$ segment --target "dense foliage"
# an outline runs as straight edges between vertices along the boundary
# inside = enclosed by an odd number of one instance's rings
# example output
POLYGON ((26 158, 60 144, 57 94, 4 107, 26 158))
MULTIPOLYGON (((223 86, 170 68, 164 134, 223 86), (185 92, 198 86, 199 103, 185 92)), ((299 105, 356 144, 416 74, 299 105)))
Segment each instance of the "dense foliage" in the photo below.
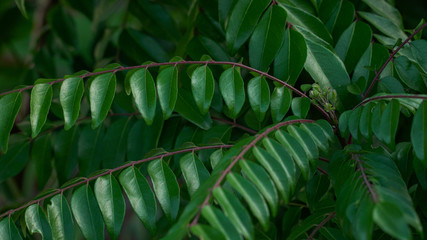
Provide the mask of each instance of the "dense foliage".
POLYGON ((15 19, 0 41, 2 61, 1 77, 14 77, 16 81, 0 81, 0 200, 0 239, 104 239, 107 235, 112 239, 150 238, 174 239, 191 238, 216 239, 423 239, 427 224, 427 43, 421 31, 427 25, 423 19, 415 26, 405 26, 401 14, 392 0, 213 0, 151 1, 147 0, 97 1, 92 0, 34 1, 1 1, 0 16, 4 19, 15 19))

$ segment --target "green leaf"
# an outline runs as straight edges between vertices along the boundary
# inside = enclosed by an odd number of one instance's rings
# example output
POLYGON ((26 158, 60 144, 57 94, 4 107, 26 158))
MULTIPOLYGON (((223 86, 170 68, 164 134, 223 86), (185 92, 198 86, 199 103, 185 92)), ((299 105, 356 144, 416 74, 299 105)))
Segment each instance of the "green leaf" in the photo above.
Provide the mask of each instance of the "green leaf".
POLYGON ((7 217, 0 221, 0 238, 6 240, 22 240, 22 237, 21 237, 17 228, 13 221, 10 217, 7 217))
POLYGON ((294 137, 283 131, 279 130, 280 131, 276 131, 275 136, 286 150, 290 153, 298 166, 299 167, 304 178, 304 179, 308 179, 309 173, 309 161, 305 152, 303 148, 294 137))
POLYGON ((282 41, 284 36, 286 20, 287 15, 285 10, 277 5, 272 5, 264 14, 260 21, 257 25, 250 39, 249 46, 249 61, 251 66, 259 70, 263 71, 267 71, 274 58, 275 58, 279 50, 282 45, 282 41))
POLYGON ((59 38, 62 42, 72 47, 76 47, 77 43, 77 31, 74 19, 71 15, 67 8, 63 5, 56 5, 49 9, 47 16, 47 23, 49 24, 50 28, 59 38))
POLYGON ((247 88, 248 94, 249 102, 255 114, 255 115, 259 122, 263 121, 264 118, 269 106, 270 102, 270 90, 267 82, 264 77, 259 76, 251 79, 248 84, 248 90, 247 88))
POLYGON ((36 137, 40 132, 46 121, 52 99, 52 88, 51 84, 39 83, 41 84, 36 84, 33 88, 31 92, 30 111, 30 119, 32 131, 32 138, 36 137))
POLYGON ((79 115, 80 106, 81 100, 83 96, 84 90, 84 86, 83 79, 76 77, 71 77, 73 78, 68 78, 64 80, 61 86, 60 90, 60 94, 59 98, 63 111, 65 126, 64 125, 65 130, 69 130, 75 123, 79 115))
POLYGON ((25 167, 27 163, 29 158, 30 144, 29 142, 22 142, 22 143, 14 145, 7 153, 0 156, 0 166, 2 166, 0 169, 0 183, 7 179, 16 175, 21 172, 24 167, 25 167))
POLYGON ((26 209, 25 214, 25 222, 27 227, 31 233, 31 234, 38 233, 41 235, 44 240, 54 239, 52 237, 52 231, 45 214, 39 204, 33 204, 26 209))
POLYGON ((55 156, 54 163, 55 169, 58 177, 59 183, 62 184, 71 178, 75 170, 77 163, 78 157, 78 153, 76 150, 78 145, 79 135, 79 128, 75 126, 71 129, 67 131, 63 130, 63 129, 56 134, 55 138, 51 138, 55 156))
POLYGON ((324 22, 326 27, 332 35, 333 39, 338 39, 344 31, 353 21, 355 14, 355 9, 353 3, 347 0, 343 1, 337 0, 325 0, 321 2, 318 12, 320 19, 324 22))
POLYGON ((276 56, 274 63, 274 76, 286 82, 291 85, 294 85, 304 66, 306 60, 307 54, 307 48, 305 40, 303 36, 298 32, 290 28, 288 28, 285 32, 282 40, 283 44, 276 56))
POLYGON ((402 41, 406 39, 407 37, 405 33, 396 25, 391 21, 388 19, 378 15, 372 13, 360 11, 358 11, 358 15, 359 15, 363 18, 370 23, 381 32, 396 41, 399 39, 402 41))
POLYGON ((103 125, 93 130, 89 124, 83 128, 79 138, 78 145, 78 161, 80 174, 83 176, 86 176, 93 172, 97 170, 101 167, 101 163, 103 160, 103 153, 105 149, 104 144, 104 129, 103 125))
POLYGON ((349 93, 346 89, 346 85, 350 84, 350 79, 348 74, 342 61, 332 52, 328 49, 320 45, 315 43, 310 40, 307 40, 308 52, 307 61, 306 59, 305 68, 307 71, 315 81, 317 83, 323 88, 332 88, 336 90, 338 95, 338 104, 337 109, 341 111, 342 105, 348 106, 354 101, 350 100, 353 99, 349 93))
POLYGON ((411 47, 412 53, 415 59, 419 66, 423 69, 424 73, 427 73, 427 41, 423 39, 419 39, 421 40, 412 41, 411 43, 411 47))
POLYGON ((150 176, 153 183, 154 191, 161 206, 165 214, 170 221, 174 221, 177 216, 179 208, 180 200, 180 188, 177 181, 176 177, 173 172, 169 167, 162 159, 158 159, 151 162, 148 167, 148 172, 150 176))
POLYGON ((306 218, 297 226, 292 229, 292 231, 287 239, 292 240, 304 238, 302 235, 303 235, 307 232, 314 226, 320 224, 326 217, 327 212, 326 214, 324 211, 319 211, 321 212, 316 212, 312 214, 306 218))
POLYGON ((24 17, 28 19, 28 16, 26 10, 25 4, 25 0, 15 0, 15 3, 21 13, 24 17))
POLYGON ((219 88, 230 114, 233 119, 237 118, 237 117, 241 110, 245 102, 245 96, 244 83, 239 71, 235 66, 224 71, 221 75, 219 81, 219 88))
POLYGON ((313 166, 316 166, 319 157, 319 153, 317 147, 315 143, 309 135, 304 131, 301 128, 293 126, 294 125, 289 125, 287 129, 291 136, 292 136, 297 139, 298 142, 300 143, 313 166))
MULTIPOLYGON (((285 152, 287 153, 283 155, 279 155, 275 154, 276 157, 271 156, 268 152, 261 148, 254 147, 253 153, 260 164, 264 167, 271 177, 279 191, 285 203, 289 202, 290 196, 293 193, 295 186, 296 171, 294 163, 287 152, 277 148, 277 146, 271 146, 272 150, 269 152, 276 151, 281 151, 277 153, 281 153, 285 152)), ((273 145, 272 140, 268 141, 273 145)))
POLYGON ((259 165, 251 161, 240 160, 239 164, 243 171, 245 176, 254 183, 257 188, 263 195, 270 207, 273 218, 277 215, 278 207, 278 197, 276 189, 273 182, 266 171, 259 165))
POLYGON ((289 5, 283 4, 285 5, 282 5, 285 9, 288 15, 288 21, 294 25, 299 26, 314 34, 315 35, 330 44, 333 43, 332 38, 324 24, 322 23, 320 19, 305 11, 300 9, 300 8, 293 7, 289 5))
POLYGON ((363 0, 363 2, 367 4, 374 12, 386 18, 387 18, 397 26, 402 29, 403 29, 403 25, 402 18, 398 10, 395 8, 388 2, 384 0, 363 0))
POLYGON ((230 220, 240 233, 247 239, 253 239, 254 231, 250 216, 246 209, 245 209, 241 203, 234 195, 220 187, 218 187, 213 190, 213 195, 219 203, 225 214, 230 220))
POLYGON ((125 212, 125 201, 119 184, 114 176, 110 174, 99 177, 96 181, 94 188, 94 193, 104 220, 106 226, 110 237, 113 239, 118 239, 121 228, 124 220, 125 212))
POLYGON ((178 93, 178 101, 177 99, 175 110, 186 119, 188 120, 197 126, 205 130, 207 130, 211 127, 212 123, 209 113, 202 115, 199 111, 197 106, 190 92, 185 89, 180 89, 178 93))
POLYGON ((205 66, 201 66, 197 68, 194 71, 191 78, 191 83, 192 91, 196 104, 200 111, 203 115, 207 113, 211 104, 214 93, 215 85, 214 78, 212 72, 206 64, 205 66))
POLYGON ((6 153, 8 148, 9 136, 14 124, 15 119, 18 113, 21 106, 22 100, 22 96, 20 92, 16 92, 14 93, 8 94, 0 98, 0 107, 1 105, 0 112, 0 147, 4 154, 6 153))
POLYGON ((366 138, 367 140, 371 140, 372 134, 371 122, 372 116, 372 112, 374 105, 375 104, 369 103, 368 105, 364 106, 362 110, 360 115, 359 130, 362 136, 366 138))
POLYGON ((230 240, 235 240, 242 239, 237 230, 231 222, 221 211, 216 208, 209 205, 208 205, 203 208, 201 213, 203 217, 207 220, 210 225, 222 232, 225 237, 225 239, 230 240))
POLYGON ((256 1, 250 0, 238 0, 230 14, 225 32, 227 47, 232 56, 237 52, 237 51, 246 41, 250 36, 252 32, 255 28, 257 24, 259 18, 262 14, 270 2, 269 0, 260 0, 256 1))
POLYGON ((381 133, 380 134, 382 115, 383 114, 385 107, 385 103, 383 102, 379 102, 379 103, 375 105, 373 110, 372 111, 371 128, 373 133, 378 137, 381 133))
POLYGON ((354 69, 359 60, 362 56, 364 52, 369 46, 371 42, 372 36, 372 31, 368 24, 364 23, 360 21, 357 21, 350 25, 344 32, 340 37, 335 47, 335 50, 337 54, 345 64, 347 72, 351 73, 354 69))
POLYGON ((394 149, 395 140, 395 136, 397 131, 399 121, 400 113, 400 104, 397 99, 392 99, 382 114, 381 119, 381 121, 378 138, 383 141, 389 146, 394 149))
POLYGON ((178 95, 178 70, 176 66, 163 69, 158 75, 157 78, 157 90, 160 103, 163 113, 163 119, 165 120, 169 118, 174 110, 178 95))
POLYGON ((359 139, 359 124, 361 113, 361 109, 363 108, 356 108, 356 109, 352 111, 349 117, 348 122, 348 127, 351 135, 354 140, 358 141, 359 139))
POLYGON ((247 202, 252 213, 258 220, 262 226, 265 232, 269 229, 269 211, 264 199, 261 194, 252 183, 247 180, 239 175, 230 172, 227 176, 227 180, 233 188, 237 190, 247 202))
POLYGON ((90 105, 92 120, 92 128, 96 128, 100 125, 107 115, 109 111, 113 101, 115 93, 116 85, 116 77, 114 73, 108 73, 99 75, 93 79, 89 89, 90 105))
POLYGON ((322 150, 324 152, 328 152, 329 147, 328 140, 325 135, 322 129, 316 124, 311 123, 301 124, 301 128, 305 131, 311 136, 313 140, 316 144, 318 148, 322 150))
POLYGON ((41 190, 46 184, 51 175, 52 171, 52 163, 51 165, 52 157, 52 149, 50 140, 51 136, 50 134, 47 134, 34 139, 33 144, 31 150, 31 161, 35 162, 35 165, 37 176, 38 189, 41 190))
POLYGON ((47 211, 48 215, 49 223, 52 228, 52 233, 53 239, 74 240, 74 225, 73 220, 68 202, 62 194, 58 194, 51 198, 50 203, 47 207, 47 211))
POLYGON ((180 167, 187 185, 190 196, 192 196, 194 193, 199 187, 209 176, 209 172, 195 153, 187 153, 187 154, 180 158, 180 167))
POLYGON ((137 168, 133 167, 129 167, 123 170, 119 176, 119 181, 125 192, 133 209, 138 217, 143 223, 146 228, 150 231, 150 233, 154 234, 156 230, 156 218, 157 206, 155 198, 153 193, 146 179, 137 168))
POLYGON ((199 224, 192 226, 190 229, 192 233, 201 239, 208 240, 224 240, 226 239, 223 234, 219 231, 208 225, 200 224, 199 224))
POLYGON ((394 59, 394 65, 401 80, 409 87, 419 92, 423 93, 427 92, 427 85, 425 81, 417 67, 411 62, 410 62, 408 58, 404 56, 400 56, 394 59))
POLYGON ((156 91, 154 82, 153 78, 147 68, 143 68, 135 72, 130 78, 130 84, 137 108, 143 118, 148 125, 152 125, 155 114, 156 104, 156 91))
POLYGON ((83 185, 75 190, 71 198, 71 208, 75 219, 80 228, 85 238, 90 239, 104 239, 104 226, 102 216, 98 205, 90 185, 83 185))
POLYGON ((383 230, 392 236, 398 239, 411 239, 411 235, 410 230, 399 207, 397 207, 394 203, 386 201, 381 201, 375 205, 373 212, 373 218, 376 224, 378 224, 381 228, 383 230))
POLYGON ((294 114, 296 116, 300 118, 306 118, 307 115, 310 108, 311 102, 310 104, 310 99, 306 97, 297 97, 292 99, 292 106, 291 104, 292 111, 294 114))
POLYGON ((292 94, 291 90, 284 86, 280 87, 275 87, 271 97, 271 101, 270 105, 271 109, 271 113, 272 119, 274 123, 277 123, 283 120, 284 117, 288 111, 291 105, 292 99, 292 94))
POLYGON ((426 167, 427 165, 427 155, 426 151, 427 147, 427 102, 425 99, 422 104, 419 107, 414 117, 411 129, 411 143, 412 143, 415 154, 416 157, 421 160, 426 167))

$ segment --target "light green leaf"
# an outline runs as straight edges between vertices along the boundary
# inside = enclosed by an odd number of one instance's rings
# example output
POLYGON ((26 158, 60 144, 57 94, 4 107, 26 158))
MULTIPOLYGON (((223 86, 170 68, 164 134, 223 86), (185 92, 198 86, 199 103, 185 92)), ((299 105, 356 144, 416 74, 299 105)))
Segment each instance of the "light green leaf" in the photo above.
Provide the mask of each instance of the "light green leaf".
POLYGON ((225 237, 225 239, 230 240, 237 240, 242 239, 237 230, 231 222, 221 211, 216 208, 209 205, 206 205, 202 210, 202 216, 207 220, 210 225, 222 232, 225 237))
POLYGON ((118 239, 121 228, 124 220, 125 212, 125 201, 119 184, 114 176, 110 174, 99 177, 96 181, 94 188, 94 193, 104 220, 104 222, 107 228, 110 238, 114 239, 118 239))
POLYGON ((22 96, 20 92, 16 92, 14 93, 8 94, 0 98, 0 107, 1 105, 0 112, 0 147, 4 154, 6 153, 8 148, 9 136, 14 124, 15 119, 18 113, 21 106, 22 100, 22 96))
POLYGON ((209 113, 202 115, 199 110, 190 92, 185 89, 180 89, 178 93, 178 101, 177 99, 175 110, 186 119, 188 120, 197 126, 205 130, 207 130, 211 127, 212 123, 212 119, 210 117, 209 113))
POLYGON ((381 117, 381 120, 378 138, 383 141, 389 146, 394 149, 395 137, 398 126, 400 114, 400 103, 395 99, 394 99, 390 101, 383 113, 381 117))
POLYGON ((344 63, 346 67, 347 72, 351 73, 367 48, 368 48, 371 42, 372 36, 372 31, 368 24, 364 23, 360 21, 357 21, 350 25, 344 32, 340 37, 335 47, 336 54, 339 56, 344 63))
POLYGON ((317 166, 318 156, 319 158, 319 153, 316 144, 308 134, 300 128, 293 125, 289 125, 287 129, 291 136, 292 136, 297 139, 298 142, 300 143, 313 166, 317 166))
POLYGON ((254 183, 257 188, 263 195, 270 207, 273 218, 277 215, 278 207, 278 197, 276 189, 273 182, 266 171, 261 166, 256 163, 252 162, 253 161, 240 160, 239 164, 243 171, 245 176, 254 183))
MULTIPOLYGON (((296 171, 294 163, 287 152, 285 155, 281 155, 277 158, 272 156, 264 149, 255 147, 253 150, 253 153, 260 164, 264 167, 271 177, 279 191, 285 203, 289 202, 290 196, 293 193, 295 186, 296 171)), ((279 154, 286 151, 280 150, 279 154)), ((271 139, 270 142, 274 142, 271 139)), ((273 145, 272 148, 276 148, 273 145)))
POLYGON ((157 79, 157 90, 160 103, 163 113, 163 118, 164 120, 168 119, 171 115, 175 107, 176 102, 178 97, 178 69, 175 67, 169 67, 164 69, 158 74, 157 79))
POLYGON ((105 74, 99 75, 93 79, 89 89, 90 105, 92 120, 92 128, 96 128, 100 125, 107 115, 109 111, 114 98, 116 86, 116 77, 114 73, 107 73, 105 74))
POLYGON ((158 200, 165 214, 170 221, 173 221, 177 216, 179 208, 180 200, 180 188, 177 181, 176 177, 173 172, 169 167, 162 159, 158 159, 151 162, 148 167, 148 172, 150 176, 153 183, 154 190, 158 200))
POLYGON ((294 137, 283 131, 279 130, 280 131, 276 131, 275 136, 277 139, 281 144, 292 156, 296 163, 300 169, 304 179, 308 179, 309 173, 309 161, 305 152, 303 148, 294 137))
POLYGON ((419 107, 414 117, 411 130, 411 140, 416 157, 421 160, 426 167, 427 165, 427 152, 426 154, 427 146, 427 102, 425 99, 422 104, 419 107))
POLYGON ((306 97, 297 97, 292 99, 292 104, 291 106, 293 114, 299 118, 306 118, 307 115, 310 108, 311 102, 310 104, 310 99, 306 97))
POLYGON ((248 204, 250 209, 253 214, 258 220, 262 226, 265 232, 269 229, 269 211, 266 203, 261 194, 252 183, 247 180, 239 175, 230 172, 227 176, 227 180, 233 188, 237 190, 243 197, 248 204))
POLYGON ((285 10, 277 5, 272 5, 264 14, 260 21, 257 25, 250 39, 249 46, 249 61, 251 66, 259 70, 263 71, 267 71, 269 67, 279 50, 282 45, 282 42, 285 30, 286 18, 287 15, 285 10))
POLYGON ((405 33, 396 25, 390 20, 381 16, 372 13, 360 11, 358 11, 358 15, 359 15, 363 18, 370 23, 381 32, 396 41, 399 39, 402 41, 406 39, 407 37, 405 33))
POLYGON ((249 102, 259 122, 263 121, 266 112, 267 112, 270 102, 270 90, 267 82, 264 77, 259 76, 251 79, 248 84, 248 94, 249 102))
POLYGON ((45 214, 39 204, 33 204, 26 209, 25 214, 25 222, 27 227, 31 233, 31 234, 38 233, 42 236, 43 240, 47 240, 52 239, 52 231, 45 214))
POLYGON ((26 165, 29 158, 30 142, 24 142, 18 143, 11 147, 7 153, 0 156, 0 166, 2 166, 0 169, 0 183, 9 178, 15 176, 22 171, 26 165))
POLYGON ((295 7, 288 5, 285 4, 281 6, 283 6, 288 14, 288 21, 293 24, 301 27, 311 32, 325 41, 330 44, 333 43, 332 38, 324 24, 322 23, 320 19, 305 11, 295 7))
POLYGON ((156 91, 154 82, 153 78, 147 68, 143 68, 135 72, 130 78, 130 84, 137 108, 143 118, 147 124, 147 125, 151 125, 153 122, 156 106, 156 91))
POLYGON ((52 233, 53 239, 74 240, 74 226, 73 219, 71 213, 70 208, 67 201, 63 195, 59 194, 50 199, 50 203, 47 207, 47 211, 48 215, 49 223, 52 228, 52 233))
POLYGON ((102 216, 98 205, 90 185, 84 185, 74 190, 71 200, 71 207, 74 217, 82 232, 85 238, 90 239, 104 239, 104 226, 102 216))
POLYGON ((22 237, 21 237, 17 228, 13 221, 14 220, 9 217, 7 217, 0 221, 0 238, 6 240, 22 240, 22 237))
POLYGON ((212 72, 208 66, 204 65, 197 68, 194 71, 192 75, 191 80, 192 91, 196 104, 200 111, 203 115, 207 113, 211 104, 214 94, 215 84, 212 72))
POLYGON ((334 130, 329 122, 323 119, 319 119, 314 123, 321 127, 325 135, 328 139, 329 141, 333 141, 335 137, 334 130))
POLYGON ((42 83, 36 84, 33 88, 31 92, 30 111, 30 119, 32 131, 32 138, 36 137, 40 132, 46 121, 52 99, 52 88, 51 84, 42 83))
POLYGON ((63 111, 65 126, 64 125, 65 130, 69 130, 75 123, 79 115, 81 99, 82 99, 84 92, 84 84, 82 79, 77 77, 72 77, 64 80, 61 86, 60 90, 60 94, 59 98, 63 111))
POLYGON ((237 51, 246 41, 250 36, 252 32, 255 28, 257 24, 259 18, 266 8, 270 2, 269 0, 239 0, 235 5, 232 10, 228 21, 225 33, 227 45, 227 47, 232 56, 237 52, 237 51))
POLYGON ((309 40, 307 40, 308 52, 307 59, 305 64, 305 68, 314 80, 323 88, 334 88, 337 92, 339 101, 338 102, 337 109, 341 111, 342 109, 342 105, 347 106, 351 105, 352 99, 351 94, 347 91, 346 86, 350 83, 350 79, 348 74, 342 61, 338 57, 338 56, 328 49, 309 40))
POLYGON ((382 0, 363 0, 363 2, 367 4, 374 12, 382 16, 383 17, 387 18, 397 26, 403 30, 403 26, 402 17, 397 9, 392 6, 388 1, 382 0))
POLYGON ((198 224, 190 227, 190 229, 192 233, 201 239, 208 240, 224 240, 226 239, 223 234, 219 231, 208 225, 200 224, 198 224))
POLYGON ((254 232, 253 225, 251 221, 251 218, 249 214, 238 199, 232 194, 220 187, 218 187, 213 190, 213 195, 223 210, 225 214, 233 224, 239 232, 241 234, 247 239, 254 239, 254 232))
POLYGON ((273 93, 271 97, 271 101, 270 105, 271 109, 271 114, 273 122, 276 123, 281 122, 284 117, 288 111, 291 105, 292 99, 292 92, 287 87, 283 86, 281 87, 275 87, 273 93))
POLYGON ((380 228, 392 236, 398 239, 411 239, 411 235, 410 230, 404 218, 404 216, 400 208, 395 205, 394 203, 386 201, 381 201, 375 205, 373 212, 373 218, 376 224, 380 225, 380 228))
POLYGON ((237 117, 243 106, 245 101, 245 96, 244 83, 239 71, 235 66, 224 71, 221 75, 219 81, 219 88, 225 102, 228 108, 230 115, 233 119, 237 118, 237 117))
POLYGON ((190 196, 192 196, 194 193, 199 187, 209 176, 209 172, 195 153, 187 153, 187 154, 180 158, 180 167, 187 185, 190 196))
POLYGON ((156 220, 157 204, 153 193, 146 179, 137 168, 133 167, 129 167, 123 170, 119 176, 119 181, 125 192, 128 198, 133 209, 138 217, 143 223, 146 228, 153 234, 156 230, 156 220))
POLYGON ((290 28, 285 31, 283 38, 283 42, 282 46, 276 56, 274 63, 274 76, 286 82, 291 85, 294 85, 304 66, 306 60, 307 54, 307 48, 305 40, 303 36, 298 32, 290 28))

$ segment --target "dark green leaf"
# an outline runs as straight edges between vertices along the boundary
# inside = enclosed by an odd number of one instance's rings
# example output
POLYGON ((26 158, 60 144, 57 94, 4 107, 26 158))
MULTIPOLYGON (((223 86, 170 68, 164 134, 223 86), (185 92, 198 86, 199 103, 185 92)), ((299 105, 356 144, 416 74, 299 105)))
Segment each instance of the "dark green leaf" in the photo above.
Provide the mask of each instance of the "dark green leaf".
POLYGON ((403 29, 403 25, 402 18, 398 10, 395 8, 388 2, 384 0, 363 0, 363 2, 367 4, 374 12, 384 17, 389 19, 394 24, 400 28, 403 29))
POLYGON ((337 0, 325 0, 321 2, 318 12, 320 19, 324 22, 326 27, 332 35, 333 39, 338 39, 344 31, 353 21, 355 14, 355 10, 354 5, 350 1, 344 0, 345 1, 337 0))
POLYGON ((238 0, 233 9, 229 18, 226 29, 226 37, 227 47, 230 53, 234 55, 240 47, 244 44, 251 34, 255 28, 259 18, 265 9, 268 5, 270 1, 266 0, 260 0, 256 1, 250 0, 238 0))
POLYGON ((22 240, 22 237, 21 237, 17 228, 13 221, 14 220, 9 217, 7 217, 0 221, 0 238, 6 240, 22 240))
POLYGON ((100 125, 107 115, 109 111, 114 98, 116 86, 116 77, 114 73, 108 73, 100 75, 96 76, 90 85, 89 92, 91 113, 92 119, 92 128, 96 128, 100 125))
POLYGON ((213 192, 213 195, 223 210, 225 214, 230 220, 239 232, 241 234, 247 239, 253 239, 254 231, 250 216, 247 211, 236 197, 232 194, 220 187, 216 187, 213 192))
POLYGON ((387 106, 383 113, 381 117, 381 120, 378 138, 383 141, 389 146, 394 149, 395 140, 395 136, 397 131, 399 121, 400 113, 400 104, 397 99, 393 99, 387 106))
POLYGON ((249 44, 249 61, 251 66, 259 70, 263 71, 267 71, 269 67, 279 50, 282 45, 282 41, 284 36, 286 20, 287 15, 285 10, 277 5, 272 5, 264 14, 260 21, 257 25, 251 37, 249 44))
POLYGON ((118 239, 121 228, 124 220, 125 212, 125 201, 119 184, 116 179, 113 175, 109 174, 110 175, 105 175, 98 178, 95 183, 94 190, 95 195, 106 226, 110 237, 113 239, 118 239))
POLYGON ((427 41, 423 39, 419 39, 421 40, 412 41, 411 43, 411 47, 412 53, 415 59, 419 66, 423 69, 424 73, 426 73, 427 75, 427 41))
POLYGON ((305 97, 298 97, 292 99, 292 106, 291 104, 292 111, 294 114, 296 116, 300 118, 306 118, 307 115, 310 108, 311 102, 310 104, 310 99, 305 97))
POLYGON ((206 205, 202 210, 202 216, 208 221, 210 225, 222 232, 225 237, 225 239, 230 240, 237 240, 242 239, 237 230, 231 222, 221 211, 216 208, 209 205, 206 205))
POLYGON ((414 117, 411 129, 411 141, 414 149, 415 155, 426 167, 427 165, 427 155, 426 151, 427 147, 427 102, 425 99, 422 104, 419 107, 414 117))
POLYGON ((187 154, 180 158, 180 167, 187 185, 187 187, 190 195, 191 197, 194 193, 199 187, 209 176, 209 172, 195 153, 187 153, 187 154))
POLYGON ((164 120, 168 119, 171 115, 173 110, 174 110, 178 95, 178 69, 175 67, 169 67, 162 70, 157 77, 157 89, 160 105, 162 109, 163 113, 163 118, 164 120))
POLYGON ((63 111, 65 125, 64 127, 67 131, 74 125, 79 115, 80 105, 81 100, 84 92, 84 88, 83 79, 76 77, 71 77, 73 78, 68 78, 62 83, 60 91, 60 98, 59 96, 60 101, 63 111))
POLYGON ((304 66, 306 60, 307 54, 307 48, 306 43, 304 38, 301 34, 294 30, 289 28, 285 32, 282 46, 279 51, 274 61, 274 76, 286 82, 291 85, 294 85, 304 66))
POLYGON ((148 125, 152 125, 155 114, 156 104, 156 91, 154 82, 153 78, 147 68, 143 68, 135 72, 130 78, 130 84, 137 108, 143 118, 148 125))
POLYGON ((51 165, 52 157, 52 153, 51 140, 50 142, 51 135, 47 134, 39 137, 34 140, 31 150, 31 161, 35 162, 37 177, 38 188, 40 191, 44 187, 51 175, 52 171, 52 163, 51 165))
POLYGON ((10 149, 7 153, 0 156, 0 166, 2 166, 0 169, 0 183, 7 179, 16 175, 21 172, 21 171, 26 165, 28 161, 29 157, 30 146, 29 142, 24 142, 17 144, 10 148, 10 149))
POLYGON ((226 239, 223 234, 219 231, 208 225, 197 224, 197 225, 192 226, 190 229, 192 233, 201 239, 208 240, 224 240, 226 239))
POLYGON ((261 194, 252 183, 247 180, 239 175, 230 172, 227 176, 227 180, 233 188, 237 190, 241 194, 248 204, 251 211, 258 220, 263 227, 264 231, 268 230, 270 222, 269 221, 269 211, 264 199, 261 194))
POLYGON ((396 238, 401 239, 411 239, 410 230, 399 207, 397 207, 394 203, 386 201, 381 201, 375 205, 373 212, 373 218, 375 222, 386 232, 396 238))
POLYGON ((155 198, 153 193, 146 179, 137 168, 133 167, 129 167, 121 172, 119 179, 121 185, 126 193, 127 197, 128 197, 132 207, 138 217, 143 223, 148 230, 153 234, 156 230, 156 218, 157 206, 155 198))
POLYGON ((407 38, 406 34, 396 25, 390 20, 381 16, 372 13, 360 11, 358 11, 358 15, 359 15, 370 23, 375 27, 381 32, 396 41, 399 39, 403 41, 407 38))
POLYGON ((47 207, 47 210, 49 222, 52 229, 52 233, 53 239, 74 240, 74 225, 73 220, 68 202, 62 194, 58 194, 51 198, 50 203, 47 207))
POLYGON ((30 111, 30 119, 32 131, 32 138, 36 137, 40 132, 46 121, 49 111, 52 99, 52 85, 44 83, 39 83, 41 84, 36 84, 33 88, 31 92, 30 111))
POLYGON ((264 77, 259 76, 251 79, 248 84, 248 96, 251 107, 255 113, 256 117, 260 122, 264 120, 265 114, 268 109, 270 102, 270 90, 267 82, 264 77))
POLYGON ((28 18, 28 16, 26 10, 25 4, 25 0, 15 0, 15 3, 23 16, 26 18, 28 18))
POLYGON ((270 103, 272 119, 274 123, 281 122, 284 117, 288 111, 291 105, 292 99, 292 92, 287 87, 283 86, 281 87, 275 87, 271 97, 271 103, 270 103))
POLYGON ((71 207, 74 217, 82 232, 85 238, 90 239, 104 239, 104 226, 102 216, 98 205, 90 185, 84 185, 74 190, 71 200, 71 207))
POLYGON ((169 167, 162 159, 158 159, 151 162, 148 167, 148 172, 150 176, 153 183, 154 190, 158 200, 165 214, 170 221, 173 221, 177 216, 179 208, 180 200, 180 188, 177 181, 176 177, 173 172, 169 167))
POLYGON ((361 109, 363 109, 359 107, 352 111, 349 117, 348 122, 348 127, 351 135, 354 140, 358 141, 359 139, 359 125, 361 113, 361 109))
POLYGON ((64 5, 56 5, 51 8, 47 14, 47 21, 53 31, 59 38, 63 42, 71 46, 76 47, 77 43, 77 33, 75 23, 73 18, 67 10, 64 5))
POLYGON ((101 167, 101 163, 103 159, 103 153, 106 149, 104 147, 104 128, 102 125, 96 129, 92 129, 90 125, 86 125, 82 130, 78 143, 78 159, 80 175, 85 176, 97 170, 101 167))
POLYGON ((243 106, 245 101, 245 94, 244 83, 239 71, 239 70, 234 67, 232 67, 223 72, 219 80, 219 88, 225 102, 228 108, 230 115, 233 119, 237 118, 237 117, 243 106))
POLYGON ((196 103, 200 111, 203 115, 207 113, 211 104, 214 93, 215 84, 212 72, 206 64, 205 66, 201 66, 196 69, 193 73, 191 79, 192 92, 196 103))
POLYGON ((26 209, 25 214, 25 219, 26 225, 29 230, 31 234, 38 233, 41 235, 44 240, 54 239, 52 237, 52 231, 45 214, 39 204, 33 204, 26 209))
POLYGON ((9 136, 14 124, 15 119, 21 106, 22 100, 22 96, 20 92, 16 92, 14 93, 8 94, 0 98, 0 107, 1 105, 0 112, 0 145, 2 152, 6 153, 8 148, 9 136))
POLYGON ((401 56, 394 59, 394 65, 401 80, 409 87, 413 89, 422 93, 423 93, 427 92, 427 86, 420 72, 416 66, 411 62, 410 62, 408 58, 404 56, 401 56))
POLYGON ((190 92, 184 89, 180 89, 179 93, 178 94, 178 101, 177 99, 175 110, 186 119, 193 123, 197 126, 205 130, 209 129, 211 127, 212 123, 209 113, 205 114, 204 115, 200 114, 199 110, 190 92))
POLYGON ((359 128, 361 135, 367 139, 367 140, 371 140, 372 134, 371 122, 372 116, 372 110, 374 106, 374 104, 369 103, 368 105, 364 106, 361 112, 360 117, 359 128))
POLYGON ((56 134, 55 138, 51 138, 55 156, 54 161, 55 168, 58 178, 60 184, 62 184, 71 178, 71 177, 75 171, 75 168, 77 164, 78 155, 78 151, 76 151, 78 145, 79 135, 78 129, 76 126, 71 129, 67 131, 63 130, 56 134))

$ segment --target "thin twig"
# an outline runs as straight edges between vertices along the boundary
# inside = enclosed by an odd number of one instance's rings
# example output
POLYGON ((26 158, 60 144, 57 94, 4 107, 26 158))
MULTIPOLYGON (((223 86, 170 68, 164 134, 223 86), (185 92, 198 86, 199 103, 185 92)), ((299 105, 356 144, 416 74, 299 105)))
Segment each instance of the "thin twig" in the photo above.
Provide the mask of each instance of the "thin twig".
POLYGON ((421 99, 426 100, 427 98, 427 96, 413 95, 385 95, 381 96, 378 96, 367 99, 366 99, 354 107, 353 110, 354 110, 360 106, 365 105, 365 104, 375 100, 382 99, 397 99, 402 98, 417 99, 421 99))
POLYGON ((233 127, 239 128, 250 133, 255 134, 258 132, 256 131, 251 129, 244 126, 231 121, 214 116, 211 116, 212 119, 218 121, 231 125, 233 127))
POLYGON ((309 236, 308 239, 311 240, 313 239, 313 237, 318 230, 322 227, 331 219, 336 215, 336 212, 333 212, 318 225, 316 227, 313 231, 309 236))
POLYGON ((374 202, 377 203, 378 201, 378 197, 376 193, 373 189, 370 182, 369 181, 367 176, 365 172, 365 170, 359 157, 357 154, 352 154, 353 159, 355 159, 357 163, 362 176, 364 182, 374 202))

